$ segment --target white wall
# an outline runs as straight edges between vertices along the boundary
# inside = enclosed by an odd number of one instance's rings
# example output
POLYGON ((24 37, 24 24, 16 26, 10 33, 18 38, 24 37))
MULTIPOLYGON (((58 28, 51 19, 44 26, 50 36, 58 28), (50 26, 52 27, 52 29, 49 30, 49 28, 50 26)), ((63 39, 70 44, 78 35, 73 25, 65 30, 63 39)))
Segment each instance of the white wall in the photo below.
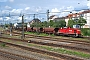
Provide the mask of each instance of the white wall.
POLYGON ((90 13, 85 13, 83 18, 86 19, 87 23, 84 25, 88 25, 90 29, 90 13))
POLYGON ((65 19, 66 25, 67 27, 68 23, 69 18, 67 18, 65 19))

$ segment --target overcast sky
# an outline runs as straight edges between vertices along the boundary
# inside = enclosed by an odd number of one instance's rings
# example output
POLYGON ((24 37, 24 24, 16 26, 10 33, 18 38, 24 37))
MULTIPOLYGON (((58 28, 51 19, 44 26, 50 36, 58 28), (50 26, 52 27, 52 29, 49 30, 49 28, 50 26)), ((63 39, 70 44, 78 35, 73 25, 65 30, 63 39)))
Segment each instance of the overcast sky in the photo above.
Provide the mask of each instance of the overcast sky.
MULTIPOLYGON (((9 11, 11 15, 18 15, 19 13, 19 16, 21 12, 22 14, 33 13, 37 13, 38 12, 39 13, 44 12, 44 13, 49 9, 50 12, 60 12, 62 13, 59 13, 59 16, 63 16, 68 13, 70 12, 62 12, 63 11, 72 11, 73 10, 74 13, 75 12, 77 11, 74 11, 75 10, 89 9, 90 7, 90 1, 88 0, 0 0, 0 14, 1 12, 0 16, 2 16, 3 14, 3 16, 7 15, 5 16, 9 15, 9 11)), ((5 17, 4 18, 5 21, 12 20, 10 19, 15 20, 16 20, 16 18, 20 21, 22 19, 19 17, 5 17), (15 18, 13 19, 11 18, 15 18)), ((42 16, 44 15, 39 15, 35 17, 44 18, 46 18, 42 16)), ((30 17, 25 17, 26 19, 33 18, 33 16, 28 16, 30 17)), ((4 19, 1 17, 0 17, 0 21, 1 21, 4 19)), ((52 13, 55 14, 57 13, 52 13)))

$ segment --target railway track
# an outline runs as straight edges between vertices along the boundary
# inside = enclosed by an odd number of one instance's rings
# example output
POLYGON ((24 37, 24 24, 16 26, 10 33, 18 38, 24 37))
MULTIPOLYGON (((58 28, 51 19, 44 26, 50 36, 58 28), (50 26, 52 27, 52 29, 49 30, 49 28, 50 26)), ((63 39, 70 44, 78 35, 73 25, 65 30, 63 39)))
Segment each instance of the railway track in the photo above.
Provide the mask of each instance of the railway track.
MULTIPOLYGON (((84 60, 84 59, 76 57, 66 55, 53 52, 51 52, 49 51, 36 48, 23 46, 21 45, 14 44, 6 42, 0 41, 0 43, 4 43, 8 45, 15 46, 13 47, 18 47, 22 49, 30 51, 39 53, 44 54, 46 54, 54 57, 61 58, 67 60, 67 59, 70 60, 84 60)), ((24 58, 26 58, 25 56, 24 58)), ((22 60, 22 59, 21 58, 21 60, 22 60)))
MULTIPOLYGON (((33 35, 25 34, 25 37, 28 38, 34 38, 47 40, 55 41, 62 42, 66 42, 70 43, 79 44, 88 45, 89 46, 90 45, 90 41, 83 41, 76 39, 63 38, 55 38, 51 37, 39 36, 33 35)), ((13 32, 13 36, 15 34, 19 34, 17 35, 15 36, 21 35, 21 33, 15 32, 13 32)), ((85 38, 86 38, 86 37, 85 36, 85 38)))
MULTIPOLYGON (((15 54, 9 52, 3 51, 0 50, 0 56, 10 59, 15 60, 38 60, 33 58, 28 57, 15 54)), ((6 42, 1 42, 0 40, 0 43, 4 43, 6 42)))
POLYGON ((70 39, 66 38, 68 39, 62 38, 58 38, 48 37, 40 36, 30 35, 26 34, 25 37, 28 38, 34 38, 47 40, 56 41, 61 42, 65 42, 77 44, 90 45, 90 41, 83 41, 77 40, 73 39, 75 40, 70 39))
POLYGON ((44 39, 43 41, 41 40, 42 41, 34 40, 24 40, 12 38, 8 38, 6 37, 0 36, 0 38, 5 39, 18 41, 27 42, 28 44, 28 42, 36 44, 45 45, 49 46, 60 47, 69 49, 81 51, 85 52, 90 53, 90 49, 86 48, 82 48, 81 46, 77 47, 76 46, 72 46, 65 44, 58 44, 58 42, 56 43, 51 42, 53 41, 48 42, 44 42, 44 39))

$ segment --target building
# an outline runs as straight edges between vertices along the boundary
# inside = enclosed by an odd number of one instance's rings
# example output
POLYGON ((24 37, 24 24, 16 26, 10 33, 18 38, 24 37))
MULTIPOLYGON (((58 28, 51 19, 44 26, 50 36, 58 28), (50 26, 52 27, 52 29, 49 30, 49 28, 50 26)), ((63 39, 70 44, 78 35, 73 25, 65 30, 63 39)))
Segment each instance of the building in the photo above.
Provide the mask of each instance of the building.
POLYGON ((82 27, 85 28, 90 28, 90 10, 88 10, 81 12, 77 13, 73 13, 68 15, 68 16, 65 17, 66 25, 67 27, 68 23, 68 20, 72 19, 75 20, 79 19, 79 17, 81 17, 85 19, 86 19, 87 23, 82 27))
POLYGON ((86 18, 87 23, 82 27, 85 28, 90 28, 90 10, 85 10, 87 11, 83 11, 81 15, 85 20, 86 18))
POLYGON ((65 19, 65 17, 57 17, 59 18, 55 18, 54 21, 66 20, 65 19))
POLYGON ((59 18, 57 17, 59 16, 53 15, 49 17, 49 21, 52 20, 56 19, 54 18, 59 18))
POLYGON ((28 23, 31 24, 32 24, 36 22, 38 23, 41 22, 40 20, 36 18, 37 19, 33 19, 33 20, 28 23))
POLYGON ((22 27, 22 23, 15 23, 14 26, 16 28, 22 27))

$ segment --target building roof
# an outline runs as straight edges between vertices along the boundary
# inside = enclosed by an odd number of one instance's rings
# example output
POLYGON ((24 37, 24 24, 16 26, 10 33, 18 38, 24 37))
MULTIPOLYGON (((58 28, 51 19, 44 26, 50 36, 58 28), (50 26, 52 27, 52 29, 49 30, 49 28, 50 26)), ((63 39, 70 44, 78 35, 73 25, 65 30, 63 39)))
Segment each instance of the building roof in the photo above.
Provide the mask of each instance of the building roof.
POLYGON ((76 17, 80 14, 76 13, 71 13, 73 14, 69 14, 67 17, 69 18, 72 17, 76 17))
POLYGON ((65 19, 65 17, 59 17, 54 19, 55 20, 60 20, 58 19, 62 20, 60 19, 65 19))
POLYGON ((36 18, 37 19, 33 19, 33 20, 29 22, 31 24, 35 22, 42 22, 40 20, 36 18))
POLYGON ((57 15, 53 15, 48 18, 51 19, 57 15))
POLYGON ((90 10, 85 10, 87 11, 83 11, 82 13, 90 13, 90 10))
POLYGON ((87 10, 82 12, 69 14, 64 18, 71 18, 80 16, 81 14, 90 13, 90 10, 87 10))

